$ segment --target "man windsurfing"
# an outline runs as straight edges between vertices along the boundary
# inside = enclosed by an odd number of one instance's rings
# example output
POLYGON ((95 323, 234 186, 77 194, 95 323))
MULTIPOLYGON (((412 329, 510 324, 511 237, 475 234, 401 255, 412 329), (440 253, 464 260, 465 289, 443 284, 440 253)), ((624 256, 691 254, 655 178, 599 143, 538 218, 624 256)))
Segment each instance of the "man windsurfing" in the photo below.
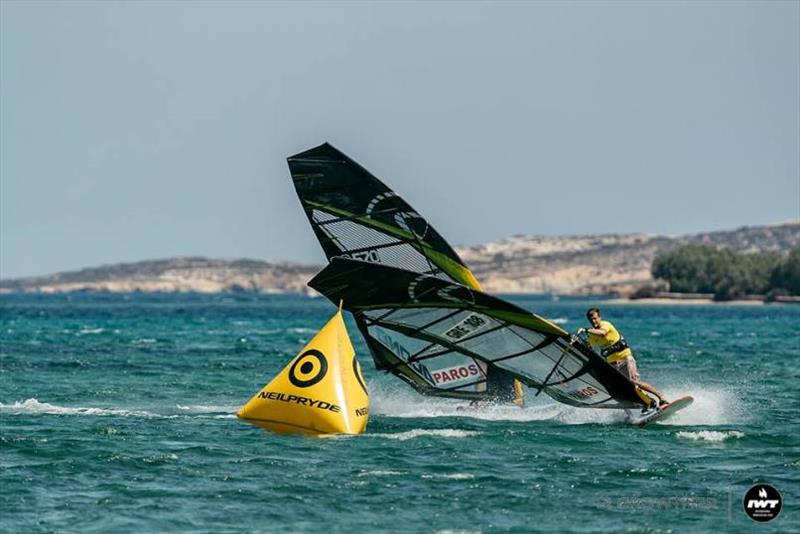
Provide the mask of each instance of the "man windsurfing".
POLYGON ((625 339, 614 326, 611 322, 603 320, 599 308, 590 308, 585 315, 591 324, 591 328, 580 328, 577 334, 587 333, 589 342, 592 348, 598 349, 607 362, 637 386, 636 392, 648 405, 648 409, 662 408, 669 403, 664 395, 653 386, 641 380, 633 354, 632 350, 625 339), (655 396, 657 400, 646 394, 645 391, 655 396))

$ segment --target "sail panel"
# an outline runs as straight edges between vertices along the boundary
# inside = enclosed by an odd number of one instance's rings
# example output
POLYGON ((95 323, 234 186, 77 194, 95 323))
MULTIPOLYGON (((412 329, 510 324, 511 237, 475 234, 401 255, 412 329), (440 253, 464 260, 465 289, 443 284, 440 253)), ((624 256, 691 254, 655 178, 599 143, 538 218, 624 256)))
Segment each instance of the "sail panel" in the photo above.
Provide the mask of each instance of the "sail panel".
POLYGON ((474 287, 480 287, 476 279, 451 247, 428 222, 398 195, 365 169, 328 143, 287 158, 297 194, 313 228, 328 258, 342 256, 390 265, 462 283, 474 287))
POLYGON ((393 355, 393 361, 388 363, 389 369, 415 375, 423 380, 414 380, 412 385, 423 392, 438 390, 440 395, 464 398, 480 398, 486 388, 486 363, 469 357, 436 344, 421 339, 408 336, 385 326, 375 324, 365 327, 365 334, 372 343, 378 345, 385 351, 393 355))

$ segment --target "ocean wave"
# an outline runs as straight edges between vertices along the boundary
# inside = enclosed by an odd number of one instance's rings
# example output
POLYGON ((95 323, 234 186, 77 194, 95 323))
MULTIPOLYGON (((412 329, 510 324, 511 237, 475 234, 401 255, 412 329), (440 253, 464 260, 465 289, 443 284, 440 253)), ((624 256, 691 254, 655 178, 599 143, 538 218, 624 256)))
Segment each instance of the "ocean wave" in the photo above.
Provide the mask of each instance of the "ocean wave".
POLYGON ((373 470, 371 471, 362 471, 356 475, 357 477, 378 476, 396 476, 406 474, 402 471, 390 470, 373 470))
POLYGON ((743 437, 745 433, 738 431, 705 431, 697 431, 693 432, 689 431, 681 431, 676 433, 677 437, 695 441, 722 442, 731 439, 738 439, 743 437))
POLYGON ((445 474, 423 474, 420 478, 427 479, 439 479, 462 480, 466 480, 475 478, 474 475, 467 473, 449 473, 445 474))
POLYGON ((556 318, 548 320, 552 323, 557 324, 565 324, 569 322, 569 319, 564 317, 558 317, 556 318))
POLYGON ((23 414, 73 415, 88 416, 111 416, 134 417, 157 418, 173 418, 179 416, 173 415, 164 415, 142 410, 138 410, 114 408, 80 407, 70 407, 60 406, 44 402, 41 402, 34 398, 30 398, 21 402, 17 401, 12 404, 6 404, 0 403, 0 413, 23 414))
POLYGON ((315 333, 318 331, 317 330, 310 328, 296 327, 292 327, 294 328, 289 328, 285 329, 285 332, 297 334, 306 334, 315 333))
POLYGON ((179 459, 175 453, 160 453, 147 456, 142 459, 143 462, 149 464, 162 464, 179 459))
POLYGON ((217 414, 221 413, 228 414, 232 414, 238 410, 239 406, 219 405, 206 405, 202 404, 192 405, 186 405, 176 404, 177 409, 185 412, 203 414, 217 414))
POLYGON ((463 438, 477 436, 480 432, 455 429, 414 429, 408 431, 396 433, 390 433, 368 434, 370 436, 403 441, 420 437, 463 438))
POLYGON ((178 409, 189 413, 181 414, 158 413, 140 409, 122 408, 61 406, 40 401, 35 398, 30 398, 24 401, 18 401, 11 404, 0 403, 0 413, 19 415, 31 414, 106 417, 110 416, 123 417, 134 417, 164 419, 189 418, 212 419, 227 419, 236 418, 235 414, 236 408, 225 406, 217 406, 195 405, 185 406, 177 405, 178 409))
POLYGON ((100 327, 96 328, 92 328, 86 327, 80 330, 80 331, 76 334, 80 336, 83 335, 94 335, 104 333, 105 329, 100 327))

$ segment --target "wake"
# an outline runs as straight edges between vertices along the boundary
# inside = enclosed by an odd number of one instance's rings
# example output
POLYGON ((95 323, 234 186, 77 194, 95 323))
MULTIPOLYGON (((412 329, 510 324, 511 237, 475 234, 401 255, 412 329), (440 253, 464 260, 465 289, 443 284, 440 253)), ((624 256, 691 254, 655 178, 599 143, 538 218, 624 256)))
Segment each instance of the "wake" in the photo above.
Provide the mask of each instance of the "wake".
MULTIPOLYGON (((529 421, 552 421, 570 425, 593 424, 626 424, 624 411, 618 410, 578 408, 555 402, 544 394, 534 398, 535 390, 526 390, 526 405, 523 409, 510 405, 487 405, 476 408, 469 407, 467 401, 422 396, 411 390, 383 383, 371 382, 371 413, 375 415, 406 418, 465 417, 483 420, 524 422, 529 421)), ((733 390, 723 388, 689 383, 667 385, 663 390, 669 399, 689 394, 695 398, 694 403, 670 418, 655 424, 675 426, 715 426, 742 423, 746 409, 733 390)))

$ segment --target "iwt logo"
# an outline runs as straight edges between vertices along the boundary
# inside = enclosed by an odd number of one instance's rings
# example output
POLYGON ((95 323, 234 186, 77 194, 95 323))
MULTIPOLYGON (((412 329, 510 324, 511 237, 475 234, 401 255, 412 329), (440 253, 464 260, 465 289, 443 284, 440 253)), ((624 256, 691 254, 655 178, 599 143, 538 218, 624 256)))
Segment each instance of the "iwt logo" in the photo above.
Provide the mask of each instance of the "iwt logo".
POLYGON ((744 509, 748 516, 754 520, 760 522, 766 522, 770 521, 778 516, 781 510, 782 504, 782 499, 780 494, 777 489, 770 485, 766 484, 757 484, 747 491, 744 498, 744 509))

